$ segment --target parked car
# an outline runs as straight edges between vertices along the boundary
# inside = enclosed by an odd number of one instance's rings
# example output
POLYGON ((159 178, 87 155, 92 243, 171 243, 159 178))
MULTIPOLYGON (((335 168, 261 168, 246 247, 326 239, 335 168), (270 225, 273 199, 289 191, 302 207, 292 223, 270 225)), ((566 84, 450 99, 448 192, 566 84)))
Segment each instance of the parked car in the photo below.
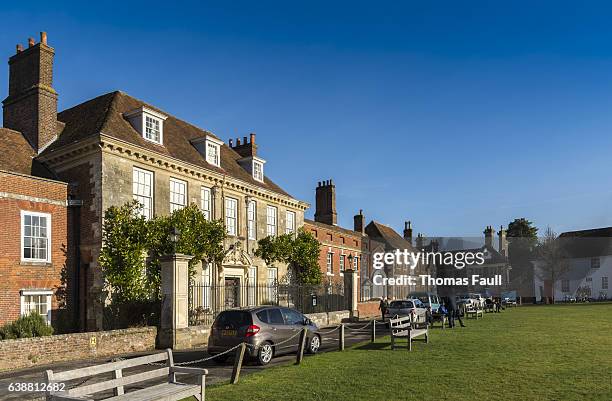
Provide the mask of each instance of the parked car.
POLYGON ((417 299, 410 299, 408 300, 397 300, 391 301, 387 310, 388 317, 401 316, 399 317, 408 316, 412 313, 415 317, 415 322, 421 323, 426 321, 426 309, 424 305, 417 299))
POLYGON ((458 305, 474 306, 478 305, 477 304, 476 300, 472 298, 469 294, 462 294, 456 296, 456 301, 458 305))
POLYGON ((478 293, 470 293, 468 294, 471 299, 475 301, 475 306, 479 307, 480 308, 484 308, 485 304, 485 297, 478 293))
POLYGON ((438 295, 428 292, 415 292, 408 295, 407 299, 417 299, 426 307, 430 306, 432 311, 437 311, 441 305, 441 301, 438 295))
MULTIPOLYGON (((208 342, 208 354, 217 355, 243 342, 250 345, 246 350, 249 357, 254 358, 261 366, 269 363, 273 357, 285 353, 297 352, 299 344, 299 333, 303 328, 307 328, 306 352, 314 354, 318 351, 321 345, 321 337, 318 327, 309 319, 297 310, 275 306, 261 306, 239 309, 233 309, 221 312, 216 318, 213 324, 208 342), (274 344, 284 343, 276 348, 274 344)), ((214 360, 223 361, 230 355, 225 353, 214 360)))

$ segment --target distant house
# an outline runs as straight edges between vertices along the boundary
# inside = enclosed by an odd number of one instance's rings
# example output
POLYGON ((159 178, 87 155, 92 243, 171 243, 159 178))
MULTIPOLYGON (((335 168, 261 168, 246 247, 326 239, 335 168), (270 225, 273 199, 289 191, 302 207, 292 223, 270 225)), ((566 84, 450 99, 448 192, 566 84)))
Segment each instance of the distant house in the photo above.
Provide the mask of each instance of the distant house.
MULTIPOLYGON (((612 298, 609 281, 612 276, 612 227, 600 228, 566 232, 559 235, 562 247, 567 258, 568 270, 554 285, 554 296, 557 301, 569 297, 579 297, 583 296, 596 299, 608 299, 612 298)), ((543 279, 541 268, 541 261, 535 261, 534 290, 537 298, 552 297, 553 285, 550 280, 543 279)))

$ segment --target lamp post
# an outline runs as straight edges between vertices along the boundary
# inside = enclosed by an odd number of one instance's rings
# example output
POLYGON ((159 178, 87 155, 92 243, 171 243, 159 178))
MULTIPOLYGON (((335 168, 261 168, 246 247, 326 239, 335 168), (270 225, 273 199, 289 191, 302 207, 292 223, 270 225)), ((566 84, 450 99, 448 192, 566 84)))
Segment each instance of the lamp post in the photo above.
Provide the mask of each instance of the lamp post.
POLYGON ((181 232, 177 227, 173 227, 173 228, 169 236, 169 239, 172 244, 172 251, 175 255, 177 252, 177 246, 178 242, 181 232))

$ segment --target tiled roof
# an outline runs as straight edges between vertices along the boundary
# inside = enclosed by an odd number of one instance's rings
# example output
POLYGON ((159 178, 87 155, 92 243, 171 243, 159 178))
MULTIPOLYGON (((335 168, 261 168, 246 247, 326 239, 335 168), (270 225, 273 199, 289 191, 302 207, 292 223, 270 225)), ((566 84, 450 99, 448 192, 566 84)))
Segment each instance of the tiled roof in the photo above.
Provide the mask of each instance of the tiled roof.
POLYGON ((600 256, 612 255, 612 227, 599 228, 567 232, 562 233, 558 237, 563 247, 569 256, 575 258, 597 257, 600 256))
POLYGON ((0 170, 41 177, 45 178, 56 179, 56 176, 43 165, 34 159, 36 153, 30 144, 20 132, 4 128, 0 128, 0 170))
POLYGON ((311 225, 316 227, 320 227, 324 229, 334 231, 348 235, 356 237, 362 237, 361 233, 356 231, 337 226, 327 224, 308 219, 304 219, 305 225, 311 225))
POLYGON ((214 134, 183 121, 155 107, 119 91, 115 91, 90 100, 66 110, 58 114, 58 120, 66 124, 58 139, 42 153, 46 155, 64 146, 101 133, 105 135, 125 141, 164 155, 201 167, 225 174, 248 183, 285 195, 291 196, 268 178, 264 177, 264 183, 255 180, 238 162, 242 157, 227 145, 221 146, 221 168, 209 164, 190 142, 190 140, 209 135, 217 138, 214 134), (144 140, 123 115, 143 106, 169 116, 164 122, 163 133, 163 146, 144 140))
POLYGON ((413 250, 415 249, 411 243, 407 241, 394 230, 390 227, 386 225, 373 221, 368 224, 366 228, 366 233, 371 237, 375 239, 380 239, 394 249, 404 249, 413 250))

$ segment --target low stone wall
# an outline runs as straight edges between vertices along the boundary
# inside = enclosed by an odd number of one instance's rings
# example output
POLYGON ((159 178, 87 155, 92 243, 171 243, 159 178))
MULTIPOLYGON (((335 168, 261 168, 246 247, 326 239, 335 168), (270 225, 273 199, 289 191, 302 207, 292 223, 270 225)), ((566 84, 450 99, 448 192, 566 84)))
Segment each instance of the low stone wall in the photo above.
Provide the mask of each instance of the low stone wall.
POLYGON ((177 330, 177 340, 178 344, 176 349, 182 349, 199 348, 204 347, 207 345, 210 332, 210 326, 206 325, 199 326, 191 326, 187 328, 177 330))
POLYGON ((381 313, 379 309, 378 310, 380 301, 368 301, 366 302, 361 302, 357 304, 358 316, 360 318, 364 318, 380 316, 381 313))
POLYGON ((318 313, 306 314, 307 317, 314 322, 317 326, 322 327, 331 326, 340 324, 344 320, 348 320, 350 317, 350 313, 347 309, 343 311, 339 311, 323 313, 318 313))
POLYGON ((43 337, 0 341, 0 371, 12 370, 62 361, 101 357, 134 352, 155 350, 157 327, 144 327, 119 330, 59 335, 43 337))

